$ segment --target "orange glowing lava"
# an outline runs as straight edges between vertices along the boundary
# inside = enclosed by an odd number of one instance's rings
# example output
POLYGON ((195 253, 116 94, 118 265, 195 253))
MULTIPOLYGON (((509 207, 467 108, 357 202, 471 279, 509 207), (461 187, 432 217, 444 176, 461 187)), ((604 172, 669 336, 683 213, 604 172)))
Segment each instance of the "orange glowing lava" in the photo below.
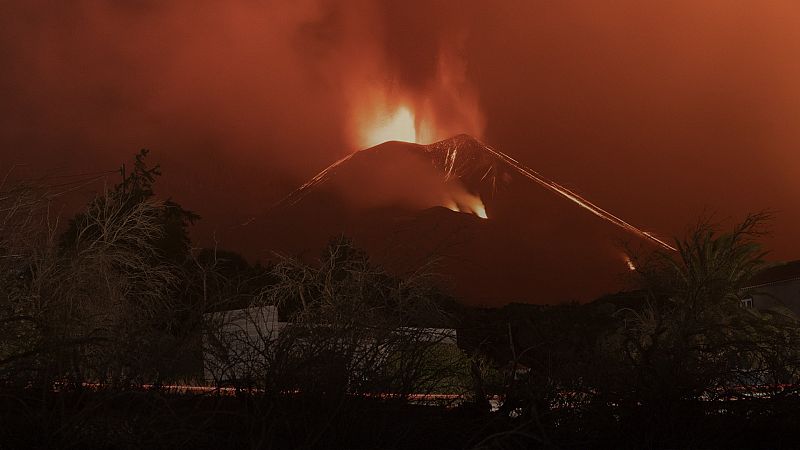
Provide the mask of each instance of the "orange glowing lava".
POLYGON ((459 212, 474 215, 482 219, 489 219, 484 204, 479 196, 475 196, 467 193, 461 193, 455 195, 444 202, 443 206, 455 212, 459 212))
POLYGON ((482 202, 474 208, 474 211, 476 215, 480 218, 484 219, 488 219, 488 215, 487 214, 484 206, 482 202))

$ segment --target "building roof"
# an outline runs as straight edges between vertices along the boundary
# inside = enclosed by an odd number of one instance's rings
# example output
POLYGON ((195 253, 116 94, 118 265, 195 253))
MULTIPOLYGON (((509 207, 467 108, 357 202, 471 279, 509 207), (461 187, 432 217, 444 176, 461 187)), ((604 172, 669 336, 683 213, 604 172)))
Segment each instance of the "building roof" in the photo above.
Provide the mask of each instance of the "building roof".
POLYGON ((797 260, 789 262, 774 265, 763 270, 753 277, 750 283, 750 287, 760 286, 770 284, 791 280, 800 279, 800 260, 797 260))

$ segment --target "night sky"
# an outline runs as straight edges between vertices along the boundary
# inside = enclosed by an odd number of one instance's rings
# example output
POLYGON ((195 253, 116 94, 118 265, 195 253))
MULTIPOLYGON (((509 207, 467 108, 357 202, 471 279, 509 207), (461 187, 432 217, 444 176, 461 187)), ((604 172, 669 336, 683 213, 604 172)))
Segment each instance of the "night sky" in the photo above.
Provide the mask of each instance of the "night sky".
POLYGON ((19 1, 0 1, 0 168, 5 172, 16 163, 19 176, 60 173, 75 174, 114 169, 145 146, 166 173, 158 189, 204 217, 194 234, 208 243, 213 232, 256 215, 328 164, 364 146, 364 132, 377 117, 402 106, 414 112, 422 142, 466 131, 644 228, 666 235, 678 235, 705 213, 724 222, 764 208, 777 211, 769 246, 774 259, 800 259, 800 54, 800 4, 796 1, 524 1, 224 1, 19 1))

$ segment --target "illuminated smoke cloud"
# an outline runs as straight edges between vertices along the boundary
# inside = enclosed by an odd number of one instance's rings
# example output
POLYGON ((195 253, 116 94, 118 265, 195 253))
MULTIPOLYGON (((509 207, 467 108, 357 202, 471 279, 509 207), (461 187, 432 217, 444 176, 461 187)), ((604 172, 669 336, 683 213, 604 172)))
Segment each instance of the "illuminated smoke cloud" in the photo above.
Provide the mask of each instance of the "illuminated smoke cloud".
POLYGON ((717 3, 682 0, 655 5, 635 0, 614 3, 521 1, 342 1, 78 0, 66 2, 30 0, 0 2, 0 169, 22 162, 21 172, 82 173, 112 170, 142 147, 150 147, 166 173, 158 189, 204 215, 196 231, 199 237, 254 216, 332 162, 377 140, 363 137, 378 122, 400 116, 404 139, 410 139, 408 116, 414 116, 414 140, 426 143, 460 132, 472 134, 530 167, 542 171, 635 223, 654 224, 664 235, 675 235, 708 208, 727 218, 762 209, 780 210, 769 245, 777 259, 794 259, 799 251, 800 208, 793 207, 800 192, 800 136, 795 129, 800 117, 798 1, 745 2, 721 9, 717 3))

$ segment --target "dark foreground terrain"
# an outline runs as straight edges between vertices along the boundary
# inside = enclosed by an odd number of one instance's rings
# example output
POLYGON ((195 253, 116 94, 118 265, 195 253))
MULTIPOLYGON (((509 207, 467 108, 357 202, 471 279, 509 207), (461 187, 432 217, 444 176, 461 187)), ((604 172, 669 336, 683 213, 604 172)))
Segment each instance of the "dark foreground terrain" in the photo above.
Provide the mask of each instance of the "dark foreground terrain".
POLYGON ((457 407, 417 406, 402 402, 360 398, 289 397, 269 398, 244 394, 237 396, 171 394, 155 391, 98 392, 83 390, 48 394, 28 391, 4 392, 0 398, 0 448, 147 449, 193 448, 198 449, 236 448, 403 449, 426 448, 448 449, 481 448, 796 448, 800 441, 800 398, 794 393, 775 398, 741 401, 685 403, 677 410, 603 408, 593 405, 550 411, 539 417, 505 415, 502 411, 491 413, 478 410, 473 403, 457 407))
POLYGON ((144 150, 118 185, 98 196, 62 227, 52 227, 47 192, 21 184, 0 197, 0 305, 0 449, 345 448, 349 449, 572 448, 800 448, 800 319, 791 305, 754 304, 759 278, 769 266, 759 243, 768 214, 753 213, 727 231, 702 222, 674 243, 676 250, 631 255, 631 290, 585 303, 534 305, 536 284, 522 304, 499 298, 502 308, 471 308, 424 266, 407 274, 389 270, 346 237, 334 237, 314 262, 282 255, 267 264, 251 264, 236 253, 193 247, 187 227, 199 218, 171 200, 158 201, 152 188, 159 169, 147 167, 144 150), (174 392, 163 386, 207 383, 229 390, 174 392), (420 404, 419 394, 458 399, 457 404, 420 404))

